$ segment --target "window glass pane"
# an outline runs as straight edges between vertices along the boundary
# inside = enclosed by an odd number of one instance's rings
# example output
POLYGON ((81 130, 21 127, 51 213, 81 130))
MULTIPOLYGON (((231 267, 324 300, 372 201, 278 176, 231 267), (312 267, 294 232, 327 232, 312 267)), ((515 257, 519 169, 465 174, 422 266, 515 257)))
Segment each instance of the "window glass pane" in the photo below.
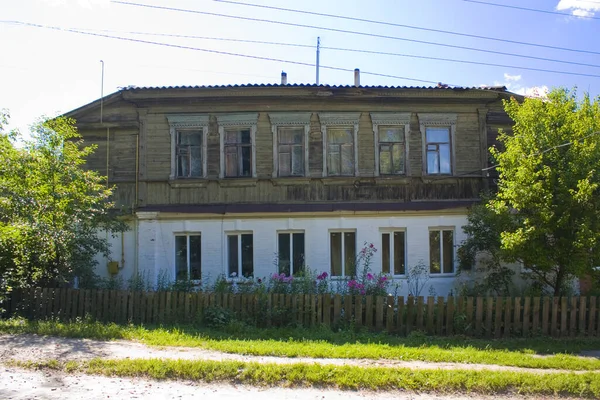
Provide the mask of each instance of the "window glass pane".
POLYGON ((225 162, 225 177, 234 177, 238 176, 238 171, 237 152, 235 147, 226 147, 225 162), (233 151, 229 150, 233 149, 233 151))
POLYGON ((250 144, 251 142, 251 135, 250 130, 242 130, 240 133, 241 139, 241 143, 246 144, 250 144))
POLYGON ((187 236, 175 236, 175 243, 176 261, 175 259, 176 267, 176 280, 187 280, 187 236))
POLYGON ((380 146, 380 173, 383 174, 391 174, 392 172, 392 161, 391 157, 390 146, 380 146))
POLYGON ((290 153, 281 153, 280 152, 278 161, 279 165, 279 176, 289 176, 291 173, 290 168, 291 160, 290 162, 291 157, 290 153))
POLYGON ((440 164, 440 173, 451 173, 451 164, 450 149, 450 145, 448 144, 441 144, 440 146, 439 144, 440 164))
POLYGON ((227 132, 226 130, 225 141, 226 143, 235 144, 239 142, 239 138, 238 131, 232 130, 228 130, 227 132))
POLYGON ((252 174, 252 164, 251 151, 251 147, 247 146, 241 148, 242 162, 241 168, 241 172, 240 176, 251 176, 252 174))
POLYGON ((398 174, 404 173, 404 146, 400 144, 395 144, 393 147, 393 173, 398 174))
POLYGON ((189 175, 193 177, 197 177, 202 176, 202 160, 201 158, 202 154, 202 150, 201 146, 195 146, 191 148, 191 170, 189 175))
POLYGON ((189 160, 188 155, 184 155, 182 156, 178 156, 177 159, 177 176, 180 177, 185 177, 189 176, 189 160))
POLYGON ((278 236, 278 255, 279 273, 283 273, 289 276, 290 274, 290 249, 290 233, 280 233, 278 236))
POLYGON ((245 277, 253 277, 253 234, 241 234, 242 256, 242 275, 245 277))
POLYGON ((353 143, 353 132, 354 132, 352 128, 328 128, 327 133, 328 143, 334 144, 347 143, 353 143))
POLYGON ((331 276, 342 276, 342 234, 338 232, 332 232, 330 235, 330 250, 331 258, 330 262, 331 268, 331 276))
POLYGON ((236 277, 239 275, 238 254, 238 235, 229 235, 228 238, 228 277, 236 277))
POLYGON ((354 149, 353 145, 343 145, 341 149, 342 160, 341 171, 342 175, 354 175, 354 149))
POLYGON ((356 276, 356 251, 355 232, 344 232, 344 238, 345 276, 356 276))
POLYGON ((189 237, 190 257, 190 279, 195 280, 201 280, 201 235, 194 235, 189 237))
MULTIPOLYGON (((327 158, 327 171, 328 175, 340 175, 340 154, 341 153, 337 152, 328 151, 327 158)), ((334 146, 329 146, 332 147, 334 146)))
POLYGON ((178 144, 183 145, 193 145, 200 146, 202 143, 202 131, 178 131, 178 144))
POLYGON ((443 233, 443 273, 454 273, 454 253, 453 255, 454 248, 453 235, 453 231, 445 230, 443 233))
POLYGON ((385 232, 382 236, 382 272, 386 274, 390 273, 390 234, 386 233, 385 232))
POLYGON ((303 147, 297 145, 292 148, 292 175, 304 175, 304 156, 303 147))
POLYGON ((379 132, 379 142, 404 142, 404 127, 385 127, 379 126, 378 130, 379 132))
POLYGON ((278 127, 279 143, 282 144, 300 144, 303 142, 304 128, 302 127, 278 127))
POLYGON ((440 258, 440 231, 430 231, 429 236, 430 236, 429 240, 430 252, 430 273, 441 273, 440 258))
POLYGON ((449 128, 426 128, 426 137, 427 143, 449 143, 449 128))
POLYGON ((296 275, 304 271, 305 257, 305 237, 304 233, 293 233, 293 274, 296 275))
POLYGON ((401 275, 405 274, 405 232, 394 232, 394 275, 401 275))
POLYGON ((432 174, 439 173, 438 153, 436 152, 427 152, 427 173, 432 174))

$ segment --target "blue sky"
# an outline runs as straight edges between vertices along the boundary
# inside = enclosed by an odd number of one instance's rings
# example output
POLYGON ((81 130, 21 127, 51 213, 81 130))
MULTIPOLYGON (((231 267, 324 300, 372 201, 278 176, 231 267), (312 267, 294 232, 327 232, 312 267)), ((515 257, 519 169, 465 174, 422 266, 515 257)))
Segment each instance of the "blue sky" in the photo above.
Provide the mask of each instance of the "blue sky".
MULTIPOLYGON (((22 0, 0 2, 0 21, 15 21, 82 30, 129 38, 309 63, 315 63, 315 48, 304 48, 134 34, 128 32, 162 33, 315 45, 319 35, 323 46, 397 53, 507 65, 515 67, 496 67, 322 49, 321 65, 346 68, 461 86, 505 84, 514 92, 529 93, 534 87, 574 86, 595 96, 600 93, 600 55, 541 48, 397 27, 387 26, 229 4, 211 0, 128 0, 132 2, 373 33, 382 35, 597 65, 593 67, 552 62, 320 30, 155 9, 112 3, 108 0, 22 0), (595 75, 599 77, 579 76, 525 70, 517 67, 537 68, 595 75)), ((105 64, 104 94, 108 94, 128 85, 140 86, 279 83, 281 70, 288 72, 288 83, 315 83, 315 67, 259 60, 146 44, 0 22, 0 42, 3 48, 0 63, 0 107, 10 110, 12 127, 25 132, 39 115, 51 116, 71 110, 100 97, 101 59, 105 64)), ((488 0, 497 3, 565 13, 570 16, 539 13, 456 0, 303 0, 239 0, 242 2, 326 13, 589 51, 600 52, 600 0, 488 0)), ((362 85, 430 85, 430 83, 362 74, 362 85)), ((320 80, 321 84, 353 84, 353 73, 321 69, 320 80)))

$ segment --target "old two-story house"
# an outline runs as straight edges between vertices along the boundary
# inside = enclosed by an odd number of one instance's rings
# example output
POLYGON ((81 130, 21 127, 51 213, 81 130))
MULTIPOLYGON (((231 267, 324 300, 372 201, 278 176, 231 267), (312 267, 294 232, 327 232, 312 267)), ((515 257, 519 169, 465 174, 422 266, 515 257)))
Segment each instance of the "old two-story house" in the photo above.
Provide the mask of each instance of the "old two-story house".
POLYGON ((127 88, 65 114, 74 118, 86 143, 99 146, 87 166, 108 175, 109 183, 116 185, 116 203, 131 211, 131 230, 114 238, 112 259, 100 262, 98 273, 107 276, 109 269, 126 279, 138 271, 155 281, 162 274, 173 279, 214 280, 221 274, 231 277, 265 277, 277 272, 294 275, 306 267, 338 277, 354 275, 354 260, 365 243, 373 243, 378 250, 371 262, 374 272, 384 272, 401 281, 419 261, 427 266, 434 289, 441 296, 453 288, 457 269, 456 248, 465 237, 463 231, 468 207, 478 200, 481 191, 490 185, 488 151, 499 127, 510 129, 510 121, 503 110, 502 101, 513 95, 503 87, 468 88, 351 86, 293 85, 283 82, 279 85, 261 85, 127 88))

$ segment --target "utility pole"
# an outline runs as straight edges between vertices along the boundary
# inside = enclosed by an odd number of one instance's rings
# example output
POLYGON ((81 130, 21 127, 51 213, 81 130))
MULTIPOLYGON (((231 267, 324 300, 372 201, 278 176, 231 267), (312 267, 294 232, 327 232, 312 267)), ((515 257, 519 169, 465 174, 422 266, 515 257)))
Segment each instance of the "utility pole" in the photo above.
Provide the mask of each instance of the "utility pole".
POLYGON ((320 37, 318 37, 317 40, 316 60, 316 85, 319 85, 319 76, 320 56, 320 37))
POLYGON ((104 75, 104 62, 105 61, 101 60, 100 61, 102 65, 101 74, 101 89, 100 108, 100 124, 104 123, 103 122, 103 95, 104 75))

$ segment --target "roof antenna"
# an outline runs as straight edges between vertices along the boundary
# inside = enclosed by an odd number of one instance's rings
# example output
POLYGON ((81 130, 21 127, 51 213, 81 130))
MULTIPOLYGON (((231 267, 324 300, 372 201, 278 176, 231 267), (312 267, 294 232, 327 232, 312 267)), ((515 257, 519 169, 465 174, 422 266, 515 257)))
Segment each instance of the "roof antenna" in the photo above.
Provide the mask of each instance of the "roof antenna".
POLYGON ((319 77, 320 57, 320 37, 318 37, 317 40, 316 60, 316 84, 318 87, 319 83, 319 77))
POLYGON ((101 89, 100 108, 100 124, 104 123, 103 122, 103 95, 104 75, 104 62, 105 61, 101 60, 100 61, 102 65, 101 74, 101 89))

